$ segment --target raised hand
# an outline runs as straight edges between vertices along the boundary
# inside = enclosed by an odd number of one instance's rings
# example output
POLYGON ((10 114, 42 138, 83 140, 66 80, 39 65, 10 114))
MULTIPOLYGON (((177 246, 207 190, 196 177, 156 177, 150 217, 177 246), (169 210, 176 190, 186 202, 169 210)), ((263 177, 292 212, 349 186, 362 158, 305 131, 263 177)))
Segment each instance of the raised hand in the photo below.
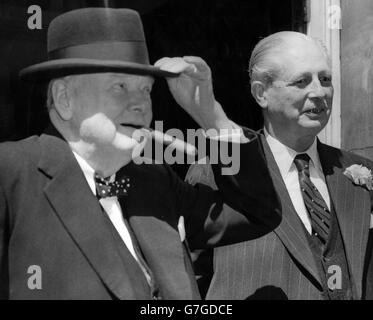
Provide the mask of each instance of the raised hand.
MULTIPOLYGON (((160 69, 181 74, 177 77, 167 78, 170 91, 178 104, 202 127, 206 129, 214 128, 219 129, 227 121, 229 121, 220 105, 215 99, 213 91, 211 71, 209 67, 205 61, 199 57, 189 56, 172 58, 166 57, 159 60, 154 65, 160 69)), ((223 127, 230 127, 228 124, 223 127)))

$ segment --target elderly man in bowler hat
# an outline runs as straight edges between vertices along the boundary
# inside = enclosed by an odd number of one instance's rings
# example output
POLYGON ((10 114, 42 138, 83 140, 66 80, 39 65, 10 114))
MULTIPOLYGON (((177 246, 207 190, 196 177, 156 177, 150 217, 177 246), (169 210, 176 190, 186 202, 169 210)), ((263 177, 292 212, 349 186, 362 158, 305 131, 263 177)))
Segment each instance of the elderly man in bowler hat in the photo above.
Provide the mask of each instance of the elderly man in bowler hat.
MULTIPOLYGON (((256 208, 261 208, 263 221, 269 218, 276 195, 272 191, 236 177, 221 177, 216 169, 222 187, 219 193, 205 186, 193 187, 179 179, 167 165, 151 164, 136 165, 133 161, 133 151, 142 146, 133 135, 134 131, 150 125, 152 114, 150 94, 155 77, 166 77, 174 99, 206 129, 234 128, 213 96, 210 70, 204 61, 198 57, 164 58, 150 66, 140 17, 135 11, 123 9, 86 8, 72 11, 57 17, 50 25, 48 35, 48 61, 21 70, 21 77, 27 81, 49 80, 48 107, 51 124, 44 134, 17 142, 5 143, 0 146, 0 297, 4 299, 200 299, 190 259, 187 240, 194 247, 230 243, 246 237, 247 231, 254 226, 249 213, 256 208), (233 211, 221 213, 223 198, 243 214, 233 211)), ((259 167, 252 179, 270 179, 259 167)), ((246 146, 249 154, 250 145, 258 139, 248 131, 251 141, 246 146)), ((250 158, 245 162, 250 165, 250 158)))

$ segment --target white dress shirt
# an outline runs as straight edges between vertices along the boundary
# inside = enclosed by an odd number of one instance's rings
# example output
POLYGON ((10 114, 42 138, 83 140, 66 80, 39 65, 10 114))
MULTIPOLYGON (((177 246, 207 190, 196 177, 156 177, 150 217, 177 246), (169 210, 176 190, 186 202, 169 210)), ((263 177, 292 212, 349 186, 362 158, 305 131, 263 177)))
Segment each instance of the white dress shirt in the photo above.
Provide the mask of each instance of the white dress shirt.
MULTIPOLYGON (((99 201, 107 214, 118 233, 128 249, 140 266, 144 273, 149 283, 150 281, 150 277, 147 271, 139 261, 139 259, 134 249, 133 243, 131 237, 124 220, 120 204, 117 197, 107 197, 99 200, 99 201)), ((91 166, 79 155, 73 151, 73 153, 79 165, 83 172, 89 186, 94 195, 96 196, 96 187, 94 177, 95 172, 91 166)), ((110 182, 113 182, 115 179, 115 174, 110 178, 110 182)))
MULTIPOLYGON (((285 184, 293 205, 299 217, 307 230, 311 234, 312 232, 311 221, 302 197, 298 177, 298 171, 294 163, 294 159, 297 154, 301 154, 286 146, 269 134, 265 128, 264 130, 265 136, 281 174, 283 180, 285 184)), ((330 198, 317 149, 317 141, 316 138, 309 149, 301 153, 307 153, 310 158, 310 178, 324 199, 330 211, 330 198)))

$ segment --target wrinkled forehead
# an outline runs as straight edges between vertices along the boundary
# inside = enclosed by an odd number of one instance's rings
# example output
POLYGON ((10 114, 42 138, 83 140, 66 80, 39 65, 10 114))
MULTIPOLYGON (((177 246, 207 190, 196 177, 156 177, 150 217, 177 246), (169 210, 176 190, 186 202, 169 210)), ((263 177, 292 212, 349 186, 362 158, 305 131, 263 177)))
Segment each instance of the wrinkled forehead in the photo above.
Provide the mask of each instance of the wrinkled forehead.
POLYGON ((294 39, 287 39, 280 45, 274 49, 268 58, 273 67, 277 69, 277 75, 282 75, 302 73, 331 73, 331 63, 325 48, 315 40, 308 38, 302 39, 296 38, 294 39))

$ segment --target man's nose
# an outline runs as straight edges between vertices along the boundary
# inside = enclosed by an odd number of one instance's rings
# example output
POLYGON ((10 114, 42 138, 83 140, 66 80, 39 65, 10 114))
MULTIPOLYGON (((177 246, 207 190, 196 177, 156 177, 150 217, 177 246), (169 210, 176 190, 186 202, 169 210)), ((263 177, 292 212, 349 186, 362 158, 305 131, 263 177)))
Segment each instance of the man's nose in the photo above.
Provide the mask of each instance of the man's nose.
POLYGON ((131 110, 131 111, 139 113, 144 113, 147 108, 146 104, 144 103, 134 103, 136 104, 132 104, 130 108, 131 110))
POLYGON ((310 87, 309 97, 312 98, 324 98, 326 95, 326 88, 322 86, 322 85, 319 79, 315 79, 311 82, 310 87))
POLYGON ((147 111, 150 107, 151 106, 151 102, 150 97, 145 97, 142 95, 138 95, 134 97, 133 97, 130 102, 130 110, 134 112, 143 113, 147 111))

